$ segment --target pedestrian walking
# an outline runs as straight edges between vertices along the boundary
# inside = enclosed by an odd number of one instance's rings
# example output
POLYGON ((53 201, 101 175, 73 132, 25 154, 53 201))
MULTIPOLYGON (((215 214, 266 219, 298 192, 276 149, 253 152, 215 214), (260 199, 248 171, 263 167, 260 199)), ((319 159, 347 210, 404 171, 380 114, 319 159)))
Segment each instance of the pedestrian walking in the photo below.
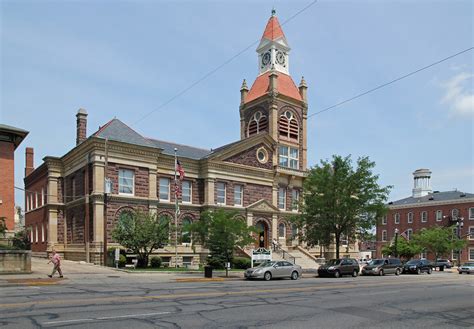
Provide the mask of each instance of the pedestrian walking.
POLYGON ((60 276, 58 277, 63 278, 63 276, 61 268, 61 258, 59 254, 53 249, 52 252, 52 256, 51 256, 49 261, 48 264, 52 262, 54 266, 52 272, 48 277, 52 278, 52 277, 56 272, 56 271, 58 272, 60 276))

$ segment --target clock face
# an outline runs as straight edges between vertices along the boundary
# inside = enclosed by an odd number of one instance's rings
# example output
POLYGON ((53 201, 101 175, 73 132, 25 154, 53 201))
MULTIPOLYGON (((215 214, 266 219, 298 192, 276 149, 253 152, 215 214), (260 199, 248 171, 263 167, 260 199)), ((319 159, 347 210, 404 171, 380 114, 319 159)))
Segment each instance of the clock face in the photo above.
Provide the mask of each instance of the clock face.
POLYGON ((270 62, 271 56, 269 52, 266 52, 262 57, 262 64, 265 66, 270 62))
POLYGON ((285 56, 283 52, 279 51, 278 51, 276 55, 276 59, 278 64, 283 65, 285 64, 285 56))

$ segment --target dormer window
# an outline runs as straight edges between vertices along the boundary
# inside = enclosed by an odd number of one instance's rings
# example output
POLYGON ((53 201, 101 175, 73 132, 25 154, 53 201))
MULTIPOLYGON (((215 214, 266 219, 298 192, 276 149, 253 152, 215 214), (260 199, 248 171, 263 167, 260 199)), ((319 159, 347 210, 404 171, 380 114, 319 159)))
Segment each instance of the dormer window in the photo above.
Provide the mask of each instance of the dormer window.
POLYGON ((259 111, 258 110, 251 118, 248 125, 248 137, 252 136, 252 135, 260 133, 267 130, 268 125, 268 121, 267 117, 259 111))
POLYGON ((279 133, 280 137, 282 137, 293 140, 298 141, 299 129, 298 123, 294 114, 290 111, 286 111, 280 116, 279 125, 279 133))

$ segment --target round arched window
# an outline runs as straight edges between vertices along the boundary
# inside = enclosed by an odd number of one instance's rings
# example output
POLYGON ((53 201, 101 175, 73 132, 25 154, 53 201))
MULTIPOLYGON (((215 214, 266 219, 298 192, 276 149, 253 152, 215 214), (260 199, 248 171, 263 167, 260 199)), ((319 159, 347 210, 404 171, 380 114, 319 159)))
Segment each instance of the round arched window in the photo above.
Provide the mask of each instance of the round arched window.
POLYGON ((262 147, 257 150, 257 158, 260 163, 265 164, 268 160, 268 154, 267 150, 263 147, 262 147))

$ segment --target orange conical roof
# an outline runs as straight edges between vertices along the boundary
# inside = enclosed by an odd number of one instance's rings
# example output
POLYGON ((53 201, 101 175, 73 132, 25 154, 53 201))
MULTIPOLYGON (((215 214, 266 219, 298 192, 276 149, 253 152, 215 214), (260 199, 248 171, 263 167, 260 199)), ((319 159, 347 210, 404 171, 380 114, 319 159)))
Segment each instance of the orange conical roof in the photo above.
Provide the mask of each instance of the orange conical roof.
POLYGON ((285 37, 285 36, 278 20, 275 14, 274 10, 273 9, 272 14, 272 15, 269 19, 262 37, 262 39, 267 39, 272 41, 277 39, 281 37, 285 37))

